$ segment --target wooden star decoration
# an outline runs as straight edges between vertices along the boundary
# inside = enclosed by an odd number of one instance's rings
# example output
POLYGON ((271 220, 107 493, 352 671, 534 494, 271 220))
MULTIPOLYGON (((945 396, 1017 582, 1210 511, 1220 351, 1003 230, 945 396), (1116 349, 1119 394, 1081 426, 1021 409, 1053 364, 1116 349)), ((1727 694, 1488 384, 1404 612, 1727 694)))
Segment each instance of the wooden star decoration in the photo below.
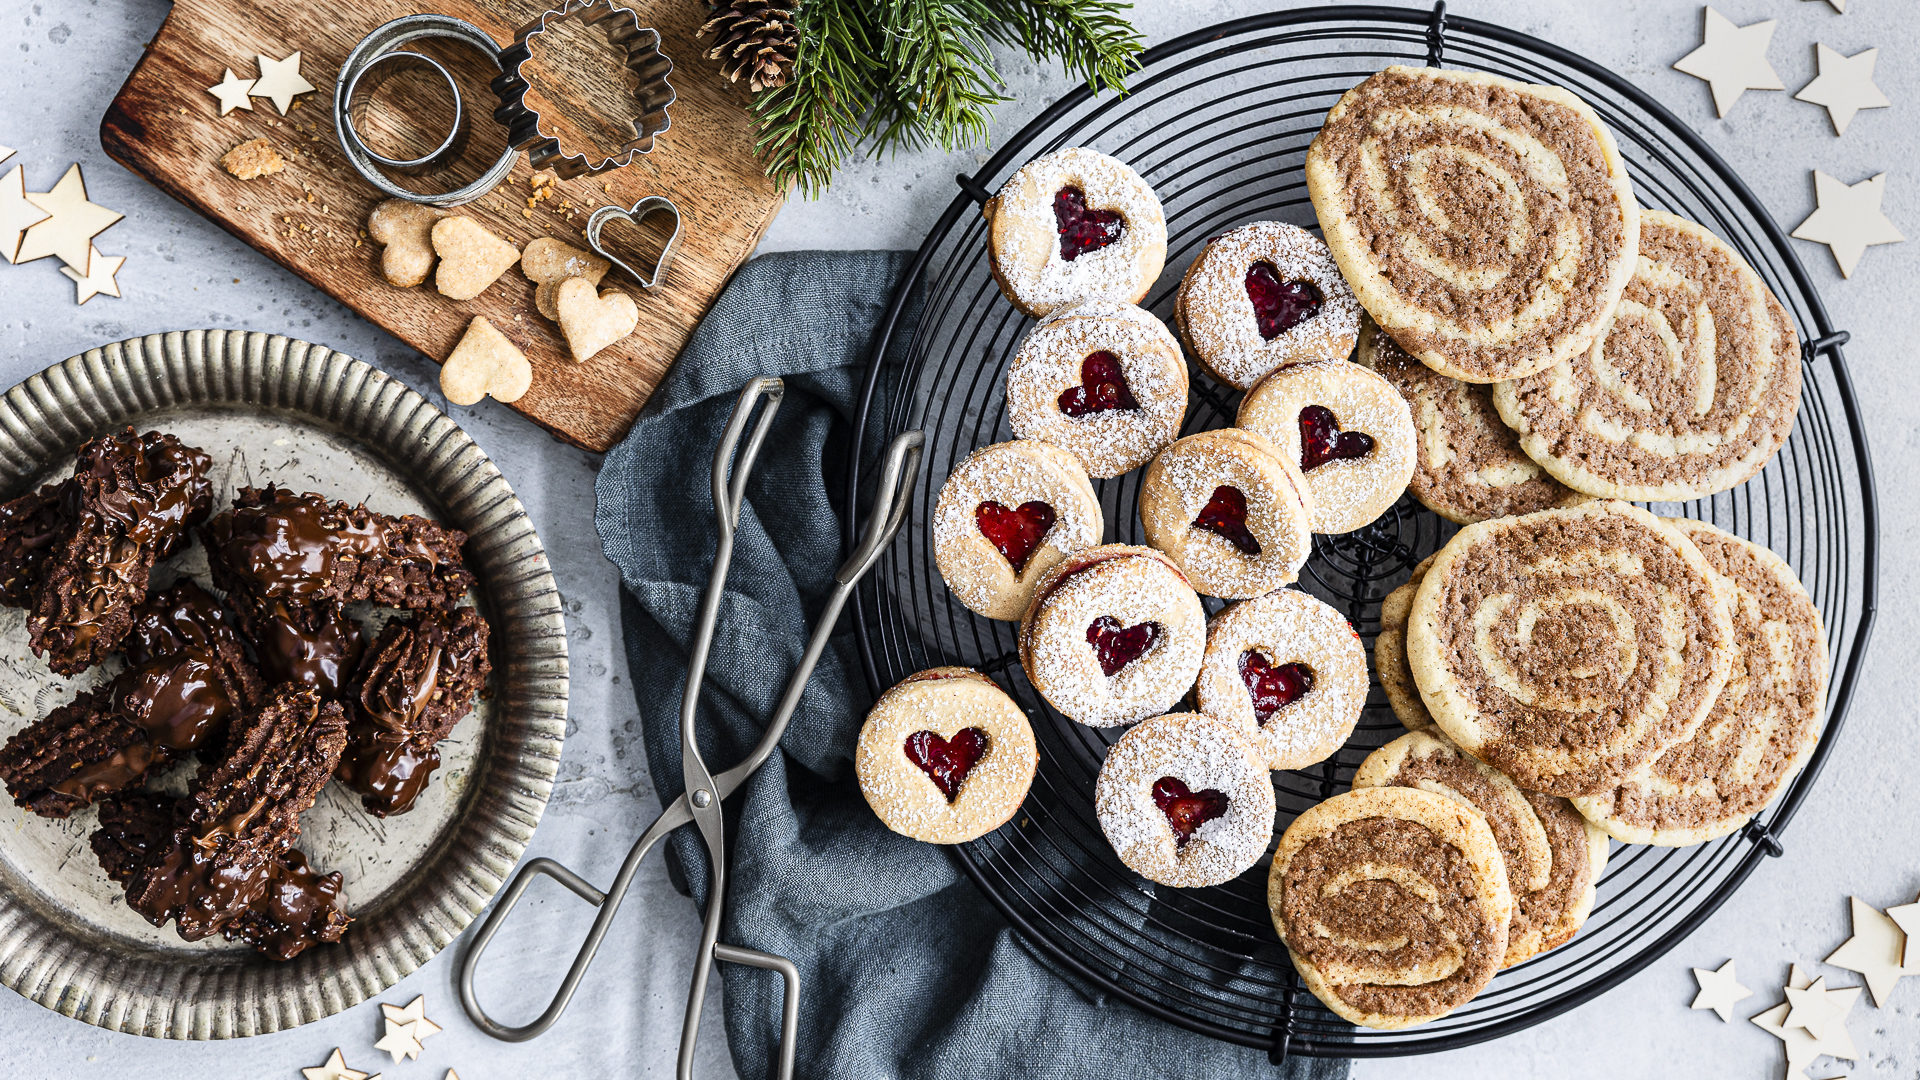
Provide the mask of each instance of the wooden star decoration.
POLYGON ((1691 969, 1700 988, 1691 1005, 1691 1009, 1712 1009, 1724 1023, 1730 1020, 1732 1006, 1738 1001, 1751 996, 1753 992, 1737 982, 1734 961, 1730 959, 1717 970, 1695 968, 1691 969))
POLYGON ((1819 75, 1795 95, 1796 99, 1826 107, 1836 135, 1843 135, 1852 118, 1859 110, 1891 107, 1891 103, 1872 81, 1878 48, 1869 48, 1849 57, 1823 44, 1816 44, 1816 56, 1819 75))
POLYGON ((1848 185, 1816 169, 1814 175, 1817 209, 1790 234, 1796 238, 1828 244, 1843 277, 1850 277, 1868 246, 1905 241, 1904 237, 1881 210, 1887 174, 1883 173, 1854 185, 1848 185))
POLYGON ((95 295, 104 294, 117 298, 121 296, 115 276, 125 261, 126 257, 111 257, 103 255, 95 247, 90 251, 89 271, 83 274, 69 266, 60 267, 61 273, 76 283, 76 303, 83 305, 95 295))
POLYGON ((1850 898, 1853 936, 1824 961, 1831 965, 1859 973, 1866 981, 1876 1006, 1884 1009, 1901 976, 1920 975, 1920 970, 1902 966, 1907 938, 1895 921, 1877 909, 1856 898, 1850 898))
MULTIPOLYGON (((1908 969, 1920 969, 1920 899, 1914 903, 1887 908, 1885 913, 1898 926, 1905 936, 1901 967, 1908 969)), ((0 232, 0 240, 4 240, 4 234, 0 232)))
POLYGON ((0 162, 3 162, 12 156, 16 151, 12 148, 0 144, 0 162))
POLYGON ((424 995, 420 995, 403 1008, 383 1003, 381 1007, 385 1018, 394 1024, 414 1024, 419 1026, 417 1037, 421 1039, 439 1033, 442 1029, 426 1018, 424 1013, 425 1003, 424 995))
POLYGON ((460 1080, 457 1073, 453 1069, 449 1068, 445 1077, 444 1080, 460 1080))
POLYGON ((1802 1027, 1817 1039, 1825 1038, 1832 1023, 1844 1015, 1846 1009, 1831 997, 1824 975, 1805 988, 1787 987, 1784 992, 1790 1007, 1789 1013, 1782 1023, 1784 1027, 1802 1027))
POLYGON ((14 262, 21 263, 49 256, 57 256, 69 266, 86 274, 93 238, 124 216, 119 213, 89 202, 80 165, 74 164, 50 192, 25 194, 25 199, 50 216, 26 229, 14 262))
POLYGON ((250 95, 270 99, 280 114, 286 115, 294 98, 300 94, 315 91, 316 87, 304 79, 299 70, 303 53, 297 51, 282 60, 274 60, 263 54, 256 54, 260 75, 250 90, 250 95))
POLYGON ((303 1068, 301 1072, 305 1080, 370 1080, 368 1074, 348 1068, 345 1064, 340 1049, 336 1047, 325 1064, 317 1067, 303 1068))
POLYGON ((231 69, 227 68, 222 82, 207 88, 207 92, 215 96, 219 101, 220 116, 225 116, 236 108, 252 110, 250 96, 256 84, 256 80, 239 80, 231 69))
POLYGON ((1781 90, 1785 87, 1765 56, 1777 21, 1765 20, 1741 27, 1708 6, 1705 11, 1704 43, 1672 66, 1676 69, 1709 82, 1719 118, 1724 119, 1746 89, 1781 90))
POLYGON ((412 1059, 417 1058, 422 1048, 415 1035, 415 1024, 398 1024, 388 1018, 385 1022, 385 1035, 375 1043, 375 1049, 387 1052, 391 1055, 394 1064, 398 1064, 404 1059, 412 1059))
POLYGON ((23 235, 30 226, 48 219, 50 215, 25 198, 23 166, 16 166, 0 179, 0 253, 11 263, 17 263, 23 235))
MULTIPOLYGON (((1829 1025, 1827 1038, 1817 1038, 1803 1028, 1786 1026, 1784 1022, 1791 1009, 1790 1003, 1783 1003, 1750 1019, 1753 1023, 1782 1040, 1787 1057, 1787 1077, 1805 1076, 1805 1069, 1819 1056, 1828 1056, 1857 1062, 1858 1054, 1845 1027, 1844 1016, 1857 999, 1861 988, 1852 987, 1829 992, 1831 998, 1844 1009, 1839 1020, 1829 1025)), ((1799 964, 1793 964, 1788 989, 1807 989, 1813 984, 1799 964)))

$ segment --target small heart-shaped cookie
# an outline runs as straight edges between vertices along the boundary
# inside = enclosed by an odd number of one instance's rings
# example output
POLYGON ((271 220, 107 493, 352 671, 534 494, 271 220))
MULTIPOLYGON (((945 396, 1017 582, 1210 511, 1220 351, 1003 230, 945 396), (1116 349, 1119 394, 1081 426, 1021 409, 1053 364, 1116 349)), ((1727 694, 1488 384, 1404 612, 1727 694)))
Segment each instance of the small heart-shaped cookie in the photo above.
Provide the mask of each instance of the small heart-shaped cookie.
POLYGON ((456 347, 443 364, 440 381, 442 391, 451 403, 471 406, 489 394, 502 403, 514 402, 530 388, 532 369, 527 357, 503 334, 484 317, 474 317, 456 347))
POLYGON ((442 217, 442 210, 397 198, 380 202, 367 219, 367 231, 372 241, 384 246, 381 261, 382 274, 390 284, 400 287, 414 287, 424 281, 436 258, 431 239, 432 226, 442 217))
POLYGON ((524 275, 536 285, 535 304, 541 314, 551 320, 558 321, 556 298, 559 284, 569 278, 582 278, 596 287, 611 267, 610 261, 551 238, 541 237, 530 242, 522 253, 520 265, 524 275))
POLYGON ((520 252, 514 244, 496 237, 471 219, 457 215, 440 219, 431 228, 431 244, 441 260, 436 277, 436 286, 441 293, 451 299, 463 301, 472 299, 484 291, 519 260, 520 252))
POLYGON ((607 346, 631 334, 637 325, 638 309, 634 300, 625 293, 613 290, 596 294, 595 287, 583 278, 569 278, 559 285, 556 295, 558 321, 576 363, 585 361, 607 346))

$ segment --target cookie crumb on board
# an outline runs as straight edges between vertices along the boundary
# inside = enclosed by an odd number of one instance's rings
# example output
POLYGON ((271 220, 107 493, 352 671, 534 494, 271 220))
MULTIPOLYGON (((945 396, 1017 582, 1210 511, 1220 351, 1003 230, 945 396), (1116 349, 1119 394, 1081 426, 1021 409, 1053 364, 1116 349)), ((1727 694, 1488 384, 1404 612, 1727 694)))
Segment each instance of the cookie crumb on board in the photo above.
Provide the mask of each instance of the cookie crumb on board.
POLYGON ((249 180, 279 172, 285 167, 286 161, 265 137, 257 137, 234 146, 220 160, 220 164, 230 174, 239 180, 249 180))

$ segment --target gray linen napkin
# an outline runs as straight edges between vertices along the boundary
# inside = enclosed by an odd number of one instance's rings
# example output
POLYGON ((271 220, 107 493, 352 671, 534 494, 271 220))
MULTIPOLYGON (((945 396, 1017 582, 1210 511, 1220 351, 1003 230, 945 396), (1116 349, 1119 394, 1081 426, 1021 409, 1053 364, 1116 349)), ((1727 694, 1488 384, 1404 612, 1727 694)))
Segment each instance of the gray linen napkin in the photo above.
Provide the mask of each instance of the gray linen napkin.
MULTIPOLYGON (((809 1078, 1139 1078, 1282 1076, 1310 1080, 1345 1080, 1347 1062, 1294 1059, 1278 1071, 1261 1054, 1196 1035, 1087 992, 1046 967, 940 848, 893 835, 867 809, 852 774, 852 754, 868 698, 848 617, 821 661, 777 753, 728 805, 733 874, 721 940, 790 957, 803 975, 797 1075, 809 1078)), ((874 329, 909 258, 904 251, 765 255, 743 267, 723 292, 625 440, 606 457, 598 482, 596 523, 606 554, 622 570, 625 643, 652 779, 663 800, 682 791, 678 714, 691 627, 714 552, 711 453, 740 387, 753 376, 776 373, 786 380, 786 399, 749 485, 702 704, 702 752, 716 771, 734 764, 757 738, 780 695, 840 559, 841 493, 854 408, 874 329)), ((735 1066, 747 1080, 771 1076, 777 1046, 782 986, 777 973, 725 966, 725 1018, 735 1066)), ((682 828, 667 843, 697 902, 706 902, 705 853, 694 829, 682 828)))

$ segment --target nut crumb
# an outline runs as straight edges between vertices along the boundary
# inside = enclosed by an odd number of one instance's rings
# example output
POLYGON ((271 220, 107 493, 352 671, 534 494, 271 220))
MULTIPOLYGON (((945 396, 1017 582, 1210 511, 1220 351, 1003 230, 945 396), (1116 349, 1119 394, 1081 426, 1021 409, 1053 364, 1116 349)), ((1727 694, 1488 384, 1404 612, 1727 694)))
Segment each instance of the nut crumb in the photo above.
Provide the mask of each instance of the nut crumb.
POLYGON ((248 180, 279 172, 285 167, 286 161, 266 138, 260 137, 240 143, 220 159, 220 164, 237 179, 248 180))

